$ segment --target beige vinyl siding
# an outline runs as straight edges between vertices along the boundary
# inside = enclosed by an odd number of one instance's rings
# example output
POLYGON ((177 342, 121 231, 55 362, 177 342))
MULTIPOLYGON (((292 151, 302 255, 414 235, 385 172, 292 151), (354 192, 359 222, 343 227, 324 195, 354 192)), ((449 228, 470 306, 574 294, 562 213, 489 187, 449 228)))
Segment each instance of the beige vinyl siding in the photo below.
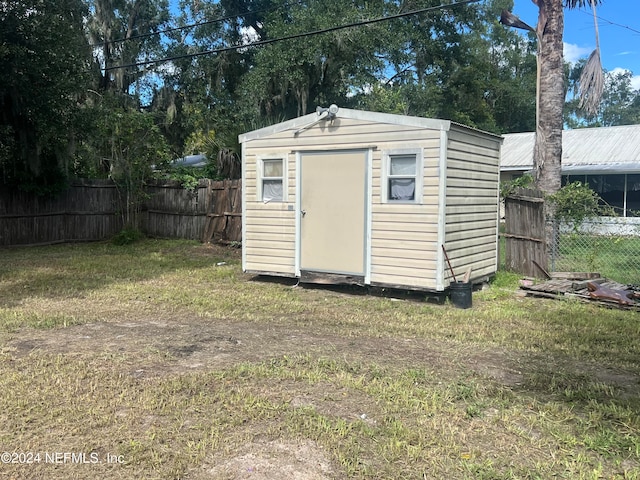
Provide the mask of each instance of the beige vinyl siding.
MULTIPOLYGON (((494 274, 497 269, 497 239, 498 217, 499 161, 500 139, 483 136, 472 130, 452 127, 448 135, 447 158, 445 228, 445 241, 447 252, 456 276, 461 276, 471 267, 472 279, 494 274)), ((450 273, 446 268, 445 273, 446 283, 451 280, 450 273)))
POLYGON ((371 283, 430 289, 436 289, 438 218, 438 161, 440 153, 440 132, 436 130, 423 130, 420 139, 411 144, 411 148, 422 148, 423 157, 422 190, 419 203, 414 204, 396 203, 385 203, 381 197, 382 183, 386 181, 385 172, 382 171, 381 158, 384 151, 393 152, 394 148, 408 148, 406 144, 385 147, 381 146, 374 157, 373 168, 373 182, 371 248, 371 283))
POLYGON ((294 137, 295 129, 286 130, 247 142, 245 154, 247 187, 246 236, 247 269, 261 270, 268 264, 278 273, 295 272, 295 213, 287 211, 283 203, 284 214, 273 210, 273 205, 250 205, 251 200, 255 201, 257 192, 255 164, 257 156, 273 156, 278 152, 289 154, 288 174, 288 200, 294 206, 296 190, 295 151, 372 149, 372 191, 371 274, 371 282, 427 288, 435 288, 437 230, 438 164, 440 141, 440 131, 402 125, 396 125, 360 120, 337 118, 332 126, 317 126, 304 131, 294 137), (405 148, 409 145, 423 149, 423 186, 420 204, 382 204, 381 194, 383 177, 381 162, 382 152, 405 148), (281 241, 277 241, 279 234, 261 239, 268 224, 283 232, 281 241), (275 254, 274 249, 281 249, 291 253, 291 263, 283 265, 284 257, 275 254), (261 231, 254 230, 258 224, 262 227, 261 231), (252 268, 258 262, 262 268, 252 268))
POLYGON ((315 126, 294 136, 295 129, 287 130, 249 141, 247 145, 251 150, 263 152, 279 151, 286 152, 301 150, 329 150, 350 149, 374 147, 381 149, 385 148, 385 139, 399 147, 406 146, 407 142, 414 143, 423 140, 425 132, 424 128, 385 124, 369 121, 346 119, 336 119, 333 126, 315 126))
POLYGON ((270 149, 262 151, 255 149, 251 145, 245 151, 245 178, 243 182, 245 207, 245 237, 243 243, 246 259, 245 270, 253 272, 264 272, 283 275, 295 276, 295 212, 288 207, 295 205, 295 159, 286 152, 270 149), (287 201, 281 202, 263 203, 258 197, 258 171, 259 161, 261 157, 276 158, 281 157, 287 159, 286 171, 287 179, 287 201))

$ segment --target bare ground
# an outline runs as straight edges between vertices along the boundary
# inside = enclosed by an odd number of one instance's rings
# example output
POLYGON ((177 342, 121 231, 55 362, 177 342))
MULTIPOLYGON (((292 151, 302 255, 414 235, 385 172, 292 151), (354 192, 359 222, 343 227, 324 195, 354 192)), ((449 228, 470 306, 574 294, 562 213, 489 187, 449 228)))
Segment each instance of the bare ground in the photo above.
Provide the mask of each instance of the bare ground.
POLYGON ((204 319, 199 317, 179 318, 172 316, 147 318, 138 316, 134 319, 117 322, 98 322, 51 330, 23 330, 5 345, 4 351, 18 357, 26 356, 35 351, 46 353, 71 355, 89 358, 113 356, 140 360, 129 365, 131 375, 138 377, 150 377, 183 373, 191 371, 224 369, 246 362, 259 362, 284 355, 311 354, 318 356, 338 356, 344 360, 376 363, 386 367, 428 367, 446 374, 470 370, 508 386, 520 385, 525 374, 535 372, 540 365, 549 362, 570 372, 594 375, 601 381, 623 389, 637 385, 638 379, 636 375, 595 365, 578 364, 540 355, 530 355, 508 350, 490 349, 433 339, 362 337, 352 338, 333 335, 307 328, 296 328, 289 325, 266 325, 247 322, 204 319))
MULTIPOLYGON (((258 362, 284 356, 305 355, 336 358, 349 362, 375 363, 388 368, 427 368, 442 376, 458 375, 469 371, 503 385, 517 388, 527 374, 534 373, 539 366, 558 361, 540 356, 523 358, 522 352, 482 348, 432 340, 385 338, 346 338, 317 331, 312 328, 257 324, 246 322, 168 316, 148 318, 138 315, 134 318, 113 322, 100 322, 50 330, 25 330, 15 333, 2 352, 16 359, 27 357, 35 353, 60 354, 86 360, 101 358, 121 359, 112 364, 122 373, 139 379, 231 368, 244 362, 258 362)), ((219 458, 207 458, 199 468, 190 472, 189 477, 194 479, 315 480, 342 478, 329 460, 330 456, 313 441, 275 441, 257 431, 252 442, 219 458)), ((377 406, 358 392, 331 391, 336 386, 292 382, 289 388, 281 384, 274 395, 286 395, 285 400, 295 407, 311 407, 321 413, 327 413, 350 420, 357 418, 373 423, 377 423, 377 406)), ((586 373, 631 395, 636 393, 640 380, 636 375, 589 365, 579 365, 566 362, 561 367, 567 371, 586 373)), ((309 291, 310 295, 327 295, 326 291, 309 291)), ((265 384, 265 394, 269 396, 269 387, 265 384)))

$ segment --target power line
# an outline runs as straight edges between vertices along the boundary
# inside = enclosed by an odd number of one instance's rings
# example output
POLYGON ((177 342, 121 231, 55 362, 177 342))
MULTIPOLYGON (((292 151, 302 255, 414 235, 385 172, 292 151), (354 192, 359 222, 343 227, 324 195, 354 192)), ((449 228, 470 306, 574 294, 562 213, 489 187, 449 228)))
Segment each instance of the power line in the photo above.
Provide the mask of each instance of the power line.
POLYGON ((94 43, 89 45, 91 47, 99 47, 109 43, 114 44, 137 39, 146 38, 151 36, 174 32, 200 26, 213 24, 222 22, 236 18, 244 17, 253 14, 275 11, 283 8, 287 8, 291 6, 301 4, 303 0, 298 0, 297 2, 285 3, 285 4, 274 8, 252 11, 248 11, 222 17, 207 21, 194 23, 178 27, 175 27, 144 34, 133 35, 129 37, 125 37, 113 40, 94 43))
POLYGON ((451 4, 434 6, 402 13, 333 27, 271 39, 263 40, 241 45, 237 45, 177 56, 154 60, 143 61, 129 64, 106 67, 105 71, 163 63, 186 58, 190 58, 219 53, 262 46, 282 41, 291 40, 327 33, 344 29, 373 24, 437 10, 445 9, 467 4, 475 3, 482 0, 464 0, 451 4))
MULTIPOLYGON (((640 30, 633 28, 629 26, 620 24, 604 18, 599 15, 597 15, 598 22, 602 22, 614 26, 629 30, 629 31, 640 34, 640 30)), ((578 9, 579 12, 589 16, 593 18, 593 12, 588 10, 582 9, 578 9)))
POLYGON ((640 34, 640 30, 638 30, 628 26, 619 24, 612 21, 610 21, 600 17, 598 17, 598 20, 611 25, 626 29, 630 31, 635 33, 640 34))

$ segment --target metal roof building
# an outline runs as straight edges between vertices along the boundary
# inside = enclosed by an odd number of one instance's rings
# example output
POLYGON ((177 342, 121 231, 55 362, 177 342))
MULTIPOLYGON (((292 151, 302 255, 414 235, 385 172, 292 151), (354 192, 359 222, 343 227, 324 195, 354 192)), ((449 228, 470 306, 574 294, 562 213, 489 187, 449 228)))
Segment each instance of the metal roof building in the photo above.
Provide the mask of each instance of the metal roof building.
MULTIPOLYGON (((591 128, 568 130, 563 131, 562 184, 579 181, 588 185, 608 204, 617 209, 619 215, 625 217, 638 215, 640 211, 640 125, 591 128)), ((535 136, 534 131, 525 133, 505 134, 501 152, 500 176, 502 181, 508 181, 533 169, 533 155, 535 136)))
MULTIPOLYGON (((562 170, 563 174, 588 173, 640 173, 640 125, 590 128, 567 130, 563 131, 563 143, 562 170)), ((501 155, 501 172, 524 172, 533 169, 533 151, 535 136, 534 131, 525 133, 505 134, 501 155)))

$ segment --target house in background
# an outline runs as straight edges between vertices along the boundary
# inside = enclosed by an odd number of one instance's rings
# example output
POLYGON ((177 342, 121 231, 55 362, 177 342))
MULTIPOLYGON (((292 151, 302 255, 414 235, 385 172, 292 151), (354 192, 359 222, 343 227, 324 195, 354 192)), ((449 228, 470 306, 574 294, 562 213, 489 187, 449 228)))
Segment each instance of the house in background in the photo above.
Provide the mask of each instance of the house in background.
POLYGON ((169 167, 170 168, 190 167, 198 169, 203 168, 207 166, 207 159, 206 155, 202 154, 194 154, 181 157, 174 159, 166 165, 161 166, 159 165, 152 165, 151 168, 153 171, 157 171, 163 168, 169 167))
POLYGON ((202 154, 196 154, 192 155, 189 155, 175 159, 170 163, 170 167, 174 168, 181 167, 185 167, 202 168, 206 167, 207 163, 207 159, 206 155, 202 154))
MULTIPOLYGON (((578 181, 589 185, 608 205, 612 206, 620 217, 640 217, 640 125, 590 128, 567 130, 563 131, 562 185, 578 181)), ((505 134, 502 148, 500 172, 501 181, 508 181, 531 171, 533 167, 534 131, 525 133, 505 134)), ((630 219, 627 223, 636 223, 630 219)))
POLYGON ((334 106, 239 136, 242 147, 243 223, 243 270, 251 273, 297 277, 304 282, 347 283, 438 292, 448 290, 454 273, 459 280, 469 270, 471 282, 480 282, 494 275, 497 269, 500 137, 448 121, 345 109, 334 106))

